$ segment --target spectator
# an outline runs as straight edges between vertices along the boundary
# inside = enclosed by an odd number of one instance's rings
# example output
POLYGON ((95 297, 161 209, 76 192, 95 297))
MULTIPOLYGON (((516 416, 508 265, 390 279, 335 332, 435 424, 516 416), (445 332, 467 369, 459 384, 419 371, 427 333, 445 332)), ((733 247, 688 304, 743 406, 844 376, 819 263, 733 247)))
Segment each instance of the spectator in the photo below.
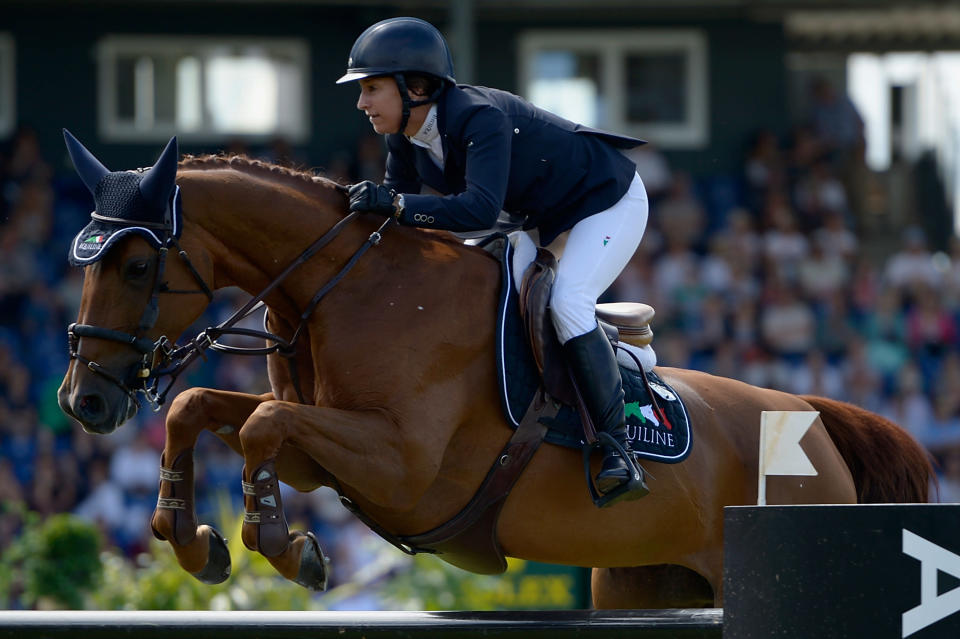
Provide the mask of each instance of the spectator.
POLYGON ((800 363, 815 345, 816 325, 815 317, 809 305, 797 296, 792 286, 773 280, 768 287, 764 306, 760 312, 760 327, 762 340, 772 353, 792 363, 800 363))
POLYGON ((758 212, 762 210, 764 203, 771 192, 782 190, 787 186, 785 161, 776 136, 771 130, 761 130, 755 134, 750 143, 744 167, 744 175, 747 192, 745 198, 747 206, 752 210, 758 212))
POLYGON ((869 359, 866 341, 854 335, 848 344, 845 359, 841 365, 841 371, 843 383, 843 392, 838 398, 855 404, 873 412, 878 412, 882 409, 883 390, 880 376, 875 369, 869 359))
POLYGON ((822 225, 813 232, 814 241, 821 247, 825 254, 840 257, 849 263, 853 261, 857 255, 859 243, 855 234, 846 226, 843 215, 839 212, 831 211, 826 214, 822 225))
POLYGON ((843 375, 839 368, 831 364, 823 352, 818 349, 812 349, 800 364, 788 370, 783 386, 786 391, 796 394, 810 394, 836 398, 842 396, 843 390, 843 375))
POLYGON ((893 390, 896 375, 907 362, 909 355, 906 345, 906 321, 902 310, 900 293, 895 289, 885 289, 879 299, 875 311, 867 316, 861 324, 861 333, 867 341, 868 358, 872 367, 881 377, 888 392, 893 390))
POLYGON ((846 190, 843 184, 831 170, 829 165, 826 161, 820 160, 812 165, 809 170, 797 183, 794 190, 794 199, 800 221, 800 226, 807 232, 812 232, 822 227, 827 217, 833 215, 846 216, 848 209, 846 190))
POLYGON ((664 195, 668 192, 672 182, 672 172, 665 157, 653 143, 648 144, 625 151, 626 155, 636 164, 636 169, 646 188, 651 207, 656 206, 664 195))
POLYGON ((673 177, 669 190, 658 204, 652 211, 657 221, 658 227, 668 245, 697 246, 705 229, 706 221, 704 208, 693 192, 693 183, 689 174, 682 172, 676 172, 673 177))
POLYGON ((797 281, 800 264, 809 254, 809 242, 799 228, 795 217, 786 200, 778 196, 770 200, 768 211, 769 228, 763 235, 762 241, 765 264, 770 270, 771 275, 792 283, 797 281))
MULTIPOLYGON (((110 466, 110 479, 115 482, 126 492, 141 493, 156 492, 158 478, 158 472, 160 457, 156 450, 149 445, 145 431, 139 430, 135 435, 132 441, 119 447, 112 456, 110 466)), ((137 428, 134 424, 126 426, 137 428)))
POLYGON ((118 484, 109 478, 109 466, 103 458, 97 458, 89 466, 89 472, 88 479, 90 488, 87 495, 74 509, 74 513, 81 517, 98 525, 108 538, 117 544, 118 538, 117 532, 124 526, 127 519, 123 492, 118 484))
POLYGON ((944 309, 939 294, 929 287, 919 287, 914 294, 915 302, 905 315, 907 345, 922 372, 926 387, 928 388, 940 364, 940 360, 944 353, 957 345, 957 329, 955 317, 944 309))
POLYGON ((854 160, 861 157, 865 149, 864 122, 853 103, 846 94, 840 94, 828 79, 821 76, 811 81, 810 92, 812 100, 811 121, 813 131, 822 146, 832 159, 835 168, 842 171, 854 160))
POLYGON ((843 258, 835 254, 826 252, 820 242, 815 241, 810 244, 810 253, 801 262, 799 266, 798 280, 801 288, 807 298, 817 304, 823 304, 845 289, 849 279, 849 273, 847 265, 843 258))
POLYGON ((751 273, 758 268, 761 255, 762 242, 760 236, 756 231, 750 212, 743 208, 735 208, 728 212, 725 228, 718 233, 717 241, 722 241, 727 250, 725 254, 728 260, 736 271, 751 273))
POLYGON ((931 422, 933 415, 933 408, 929 397, 924 393, 922 376, 918 367, 911 362, 899 370, 896 380, 896 386, 893 394, 886 402, 882 412, 888 418, 907 429, 923 444, 928 444, 931 433, 931 422))
POLYGON ((940 275, 934 266, 932 255, 927 248, 925 235, 919 227, 910 227, 905 231, 903 248, 888 261, 885 273, 886 279, 889 285, 898 289, 902 292, 908 293, 917 286, 936 287, 940 284, 940 275))

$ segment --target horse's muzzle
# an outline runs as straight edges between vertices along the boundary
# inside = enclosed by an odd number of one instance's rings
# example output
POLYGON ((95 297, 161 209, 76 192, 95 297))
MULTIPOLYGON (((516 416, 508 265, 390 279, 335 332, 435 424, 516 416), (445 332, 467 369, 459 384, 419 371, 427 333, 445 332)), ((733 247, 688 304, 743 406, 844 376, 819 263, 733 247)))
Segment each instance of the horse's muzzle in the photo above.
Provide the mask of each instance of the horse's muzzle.
POLYGON ((58 392, 58 401, 63 412, 80 423, 85 431, 92 434, 109 434, 137 413, 138 404, 121 390, 110 385, 102 386, 97 379, 88 379, 74 383, 69 383, 72 378, 68 374, 58 392))

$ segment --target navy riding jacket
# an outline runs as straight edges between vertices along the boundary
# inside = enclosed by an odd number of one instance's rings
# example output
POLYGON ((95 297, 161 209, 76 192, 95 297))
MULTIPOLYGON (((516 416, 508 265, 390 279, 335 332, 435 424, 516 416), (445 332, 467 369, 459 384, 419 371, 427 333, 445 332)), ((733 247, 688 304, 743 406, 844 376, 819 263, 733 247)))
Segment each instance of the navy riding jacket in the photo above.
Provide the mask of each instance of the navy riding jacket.
POLYGON ((635 164, 618 150, 642 145, 644 141, 579 125, 547 112, 508 92, 484 87, 460 85, 448 87, 439 98, 437 124, 443 147, 444 169, 437 168, 425 148, 413 144, 402 134, 387 135, 388 153, 384 185, 404 195, 405 209, 400 218, 403 224, 461 232, 492 229, 501 210, 524 217, 524 229, 538 228, 542 245, 547 245, 582 219, 611 207, 626 193, 635 173, 635 164), (419 195, 423 183, 444 195, 419 195))

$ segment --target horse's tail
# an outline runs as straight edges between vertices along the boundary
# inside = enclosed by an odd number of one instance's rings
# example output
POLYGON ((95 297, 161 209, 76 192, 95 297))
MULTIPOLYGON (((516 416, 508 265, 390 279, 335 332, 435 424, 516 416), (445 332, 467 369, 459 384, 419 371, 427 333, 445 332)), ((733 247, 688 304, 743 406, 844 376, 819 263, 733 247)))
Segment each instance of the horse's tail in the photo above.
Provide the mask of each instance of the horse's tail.
POLYGON ((927 503, 931 482, 937 483, 928 452, 905 430, 890 420, 852 404, 817 396, 803 396, 820 414, 821 419, 851 472, 857 489, 859 503, 927 503))

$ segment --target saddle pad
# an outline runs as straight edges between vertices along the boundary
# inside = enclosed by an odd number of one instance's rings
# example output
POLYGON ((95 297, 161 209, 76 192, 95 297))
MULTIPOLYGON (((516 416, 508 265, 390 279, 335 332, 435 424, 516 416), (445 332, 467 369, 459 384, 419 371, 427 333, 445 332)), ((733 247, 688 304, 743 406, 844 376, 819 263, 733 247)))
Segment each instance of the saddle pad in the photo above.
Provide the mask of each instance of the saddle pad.
MULTIPOLYGON (((502 405, 508 422, 513 428, 517 427, 540 384, 540 376, 524 333, 519 311, 519 300, 512 273, 512 246, 504 236, 495 236, 488 239, 484 247, 500 260, 502 268, 501 292, 497 314, 497 371, 502 405)), ((657 403, 666 413, 665 424, 655 413, 640 372, 620 366, 625 396, 627 433, 634 451, 639 457, 665 463, 675 463, 687 458, 692 448, 692 434, 686 409, 680 397, 653 371, 646 373, 650 387, 657 395, 657 403)), ((547 442, 580 450, 584 446, 583 431, 578 413, 573 407, 563 406, 557 416, 548 425, 547 442)))

